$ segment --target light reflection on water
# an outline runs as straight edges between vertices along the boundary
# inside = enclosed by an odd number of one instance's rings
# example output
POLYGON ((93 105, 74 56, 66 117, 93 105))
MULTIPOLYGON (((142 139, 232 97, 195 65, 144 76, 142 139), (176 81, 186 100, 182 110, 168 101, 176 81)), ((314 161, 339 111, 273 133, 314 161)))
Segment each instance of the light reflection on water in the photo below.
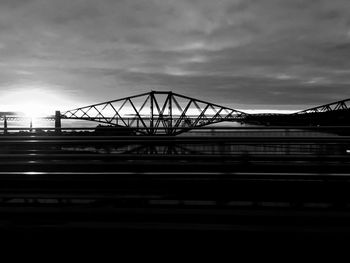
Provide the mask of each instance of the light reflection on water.
MULTIPOLYGON (((345 154, 348 152, 338 145, 334 146, 328 146, 315 144, 297 145, 276 145, 278 144, 270 145, 266 144, 260 145, 230 144, 231 143, 215 144, 190 144, 171 145, 170 149, 168 145, 152 145, 151 148, 146 145, 132 144, 113 145, 101 147, 94 145, 89 146, 85 145, 81 147, 77 146, 71 147, 63 147, 64 150, 79 152, 120 153, 152 154, 156 153, 161 154, 221 154, 244 153, 272 153, 287 154, 296 153, 300 154, 331 153, 345 154)), ((199 130, 191 131, 178 136, 224 136, 243 137, 247 136, 258 137, 267 137, 310 136, 308 137, 316 136, 320 137, 334 135, 328 132, 312 131, 308 131, 300 129, 280 129, 276 130, 260 129, 244 129, 244 127, 252 127, 252 125, 242 125, 239 123, 220 123, 215 126, 222 127, 241 127, 237 130, 223 129, 215 129, 215 127, 207 130, 199 130)), ((66 128, 77 127, 84 127, 88 128, 95 127, 99 124, 95 122, 72 120, 62 120, 62 127, 66 128)), ((47 128, 54 128, 54 120, 32 119, 32 128, 34 129, 42 127, 47 128)), ((30 118, 17 121, 8 121, 8 127, 12 128, 16 127, 27 128, 29 129, 31 120, 30 118)))
MULTIPOLYGON (((235 136, 239 137, 243 136, 267 137, 282 136, 329 136, 334 134, 328 132, 312 131, 308 131, 300 129, 277 129, 270 130, 265 128, 263 129, 258 129, 261 127, 247 124, 243 124, 235 122, 222 122, 224 123, 219 123, 209 126, 204 130, 192 130, 179 135, 180 136, 235 136), (243 129, 246 127, 250 128, 252 127, 256 127, 256 130, 248 129, 243 129), (237 127, 241 129, 232 130, 229 128, 234 128, 237 127), (221 129, 215 129, 215 127, 220 127, 221 129), (222 129, 224 127, 228 127, 228 129, 222 129)), ((49 128, 53 129, 55 124, 53 120, 49 120, 38 118, 25 118, 27 119, 15 120, 8 120, 6 125, 10 128, 30 128, 34 129, 39 128, 49 128)), ((62 128, 92 128, 96 127, 99 123, 90 121, 76 120, 68 120, 62 119, 62 128)), ((4 126, 3 120, 0 124, 3 128, 4 126)))
MULTIPOLYGON (((24 118, 20 120, 8 120, 6 125, 10 128, 27 128, 29 129, 32 122, 32 127, 33 129, 38 128, 54 128, 55 123, 54 120, 50 120, 39 118, 24 118)), ((61 121, 62 123, 62 127, 70 128, 73 127, 87 127, 85 128, 95 127, 99 124, 95 122, 84 121, 78 120, 66 120, 62 119, 61 121)), ((3 128, 5 123, 1 120, 0 124, 3 128)))
MULTIPOLYGON (((306 136, 310 137, 315 136, 322 137, 333 136, 336 134, 329 132, 312 130, 294 129, 268 129, 268 127, 261 128, 260 126, 230 122, 222 122, 224 123, 219 123, 209 126, 202 130, 193 130, 177 135, 180 136, 225 136, 244 137, 248 136, 255 137, 283 137, 288 136, 301 137, 306 136), (240 128, 238 129, 232 129, 230 128, 240 128), (217 126, 221 129, 216 129, 217 126), (227 129, 223 128, 227 127, 227 129)), ((37 118, 26 118, 28 119, 15 120, 8 120, 6 125, 10 128, 31 128, 34 130, 40 128, 46 128, 53 129, 55 124, 54 120, 50 120, 37 118)), ((74 120, 68 120, 62 119, 62 128, 93 128, 100 124, 92 121, 74 120)), ((3 121, 0 125, 4 127, 3 121)))
POLYGON ((289 155, 293 154, 304 155, 318 155, 329 154, 346 155, 346 149, 341 145, 301 144, 285 145, 281 144, 269 145, 259 145, 234 144, 229 143, 221 144, 204 143, 202 144, 179 144, 167 145, 153 145, 131 144, 116 145, 94 146, 63 146, 61 150, 80 153, 84 152, 88 153, 113 154, 135 154, 158 155, 229 155, 239 155, 246 154, 253 155, 266 154, 289 155))

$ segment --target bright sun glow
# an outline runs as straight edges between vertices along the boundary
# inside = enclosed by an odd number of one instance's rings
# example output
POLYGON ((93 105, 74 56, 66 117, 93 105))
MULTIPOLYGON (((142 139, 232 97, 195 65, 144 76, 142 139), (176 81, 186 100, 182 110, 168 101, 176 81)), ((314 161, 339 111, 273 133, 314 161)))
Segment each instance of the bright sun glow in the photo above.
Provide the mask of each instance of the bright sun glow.
POLYGON ((67 107, 71 102, 70 100, 61 95, 59 91, 47 88, 39 87, 32 87, 28 86, 26 87, 16 88, 7 92, 1 96, 0 101, 1 111, 11 111, 21 113, 26 116, 31 118, 35 118, 47 116, 54 115, 55 110, 62 110, 62 107, 67 107))
POLYGON ((41 105, 41 104, 37 102, 38 103, 33 103, 23 104, 19 107, 21 112, 27 117, 35 118, 45 116, 50 114, 51 113, 46 110, 48 110, 46 106, 45 108, 45 105, 41 105))

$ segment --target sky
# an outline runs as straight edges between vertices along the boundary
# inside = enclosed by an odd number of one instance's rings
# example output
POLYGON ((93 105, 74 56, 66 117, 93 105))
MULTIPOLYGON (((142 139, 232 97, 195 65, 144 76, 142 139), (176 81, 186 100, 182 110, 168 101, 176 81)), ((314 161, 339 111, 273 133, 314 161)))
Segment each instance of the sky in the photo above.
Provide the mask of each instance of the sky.
POLYGON ((41 107, 45 110, 68 109, 154 90, 171 91, 238 109, 281 109, 298 110, 350 97, 350 5, 349 0, 150 0, 0 0, 0 110, 19 108, 41 107))

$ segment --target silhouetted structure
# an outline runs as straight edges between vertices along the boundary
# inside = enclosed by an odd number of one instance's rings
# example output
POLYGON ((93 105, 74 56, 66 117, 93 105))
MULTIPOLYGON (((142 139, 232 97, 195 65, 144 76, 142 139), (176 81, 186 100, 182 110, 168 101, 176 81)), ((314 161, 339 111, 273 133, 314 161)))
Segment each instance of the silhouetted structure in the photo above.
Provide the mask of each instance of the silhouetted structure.
MULTIPOLYGON (((82 107, 67 111, 61 114, 58 110, 53 116, 43 117, 46 119, 55 121, 55 129, 56 133, 62 130, 61 123, 61 119, 93 121, 105 125, 97 127, 100 133, 102 128, 106 134, 110 134, 111 130, 116 135, 119 131, 123 135, 129 134, 154 135, 177 135, 190 130, 221 122, 237 122, 251 124, 270 126, 349 126, 350 120, 350 110, 348 106, 350 99, 340 101, 308 109, 291 114, 250 114, 227 107, 197 99, 171 92, 159 91, 152 91, 150 92, 105 102, 82 107), (117 128, 112 130, 111 126, 117 128)), ((0 120, 4 120, 4 128, 7 128, 7 121, 14 121, 28 119, 28 117, 10 114, 0 116, 0 120)))
POLYGON ((67 119, 76 119, 94 121, 111 125, 133 128, 140 133, 149 135, 162 134, 175 135, 194 128, 224 121, 242 121, 247 115, 246 113, 226 107, 171 92, 151 91, 151 92, 83 107, 67 111, 62 114, 62 118, 67 119))
POLYGON ((249 115, 245 118, 244 122, 251 123, 267 125, 280 125, 307 126, 330 126, 334 125, 341 126, 349 126, 350 122, 350 109, 348 105, 350 99, 348 99, 339 101, 315 107, 311 108, 291 114, 261 114, 249 115))

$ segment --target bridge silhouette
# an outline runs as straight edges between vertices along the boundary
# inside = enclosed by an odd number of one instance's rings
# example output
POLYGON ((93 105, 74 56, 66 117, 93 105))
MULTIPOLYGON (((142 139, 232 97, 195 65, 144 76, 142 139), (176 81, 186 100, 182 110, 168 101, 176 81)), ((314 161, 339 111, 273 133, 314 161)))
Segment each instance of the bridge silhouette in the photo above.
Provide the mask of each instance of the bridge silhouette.
POLYGON ((155 135, 161 134, 176 135, 192 129, 226 121, 267 125, 338 125, 336 124, 346 125, 348 120, 350 120, 349 107, 350 99, 343 100, 315 107, 290 114, 251 114, 209 102, 193 98, 168 91, 152 91, 146 93, 101 103, 78 108, 64 112, 61 116, 64 119, 76 119, 99 122, 105 124, 118 127, 126 127, 131 128, 142 134, 155 135))
POLYGON ((264 125, 271 125, 280 126, 284 125, 305 126, 349 126, 350 122, 350 99, 346 99, 310 108, 290 114, 265 114, 249 115, 243 122, 251 122, 264 125))
MULTIPOLYGON (((83 120, 96 122, 110 127, 127 128, 139 134, 152 135, 176 135, 197 128, 221 122, 235 122, 265 125, 339 125, 348 125, 350 122, 350 99, 343 100, 315 107, 289 114, 251 114, 224 106, 190 97, 169 91, 152 91, 149 92, 91 105, 85 106, 62 112, 57 111, 55 115, 44 117, 44 119, 55 121, 55 127, 58 131, 61 127, 61 120, 83 120)), ((29 118, 27 117, 12 115, 10 116, 0 116, 0 120, 4 120, 4 128, 7 129, 7 121, 15 121, 29 118)))
POLYGON ((350 108, 350 104, 349 106, 350 100, 350 99, 347 99, 343 100, 315 107, 300 111, 295 113, 295 115, 298 115, 312 113, 335 112, 333 111, 349 110, 350 108))
POLYGON ((150 92, 137 95, 78 108, 64 112, 61 116, 62 119, 71 119, 93 121, 117 127, 126 127, 131 128, 142 134, 155 135, 159 134, 176 135, 192 129, 216 123, 227 121, 242 121, 248 114, 244 112, 227 107, 182 95, 173 92, 157 91, 150 92))

